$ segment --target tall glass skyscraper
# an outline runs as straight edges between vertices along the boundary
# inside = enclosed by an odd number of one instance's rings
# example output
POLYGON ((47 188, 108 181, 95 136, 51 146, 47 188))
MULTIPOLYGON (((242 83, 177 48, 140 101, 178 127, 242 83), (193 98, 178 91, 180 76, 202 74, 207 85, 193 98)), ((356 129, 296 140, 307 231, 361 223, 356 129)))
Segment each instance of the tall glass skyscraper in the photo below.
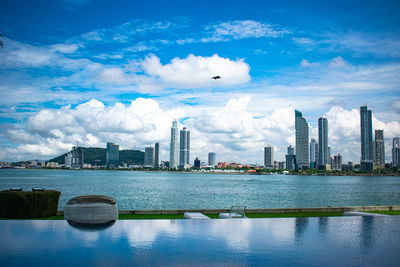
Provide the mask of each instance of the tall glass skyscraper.
POLYGON ((179 168, 183 168, 182 169, 190 166, 190 131, 186 130, 186 127, 183 127, 183 130, 180 131, 180 145, 179 164, 179 168))
POLYGON ((375 158, 374 163, 381 166, 385 164, 385 154, 384 139, 383 130, 378 130, 378 128, 375 132, 374 153, 375 151, 374 160, 375 158))
POLYGON ((160 167, 161 162, 161 158, 162 148, 160 143, 158 142, 155 143, 155 148, 154 165, 156 167, 160 167))
POLYGON ((328 159, 328 123, 327 118, 321 117, 318 120, 318 142, 319 146, 318 147, 319 151, 318 156, 318 167, 322 168, 320 166, 324 167, 329 163, 330 159, 329 157, 328 159))
POLYGON ((315 168, 316 166, 316 144, 317 146, 315 139, 311 138, 310 145, 310 168, 315 168))
POLYGON ((172 123, 171 132, 170 151, 170 168, 178 168, 179 162, 179 139, 178 134, 179 134, 176 120, 175 119, 172 123))
POLYGON ((305 119, 305 118, 302 117, 302 113, 297 110, 295 110, 295 129, 296 145, 295 150, 296 148, 296 159, 297 167, 300 169, 309 167, 309 128, 308 124, 305 119))
POLYGON ((392 157, 392 167, 395 167, 400 168, 400 139, 399 137, 395 137, 394 139, 393 137, 392 157))
POLYGON ((367 106, 361 106, 360 109, 360 119, 361 141, 361 162, 364 161, 372 161, 373 159, 373 153, 372 120, 372 114, 371 110, 367 110, 367 106))
POLYGON ((106 162, 106 168, 118 168, 119 166, 119 145, 112 143, 107 143, 106 162))

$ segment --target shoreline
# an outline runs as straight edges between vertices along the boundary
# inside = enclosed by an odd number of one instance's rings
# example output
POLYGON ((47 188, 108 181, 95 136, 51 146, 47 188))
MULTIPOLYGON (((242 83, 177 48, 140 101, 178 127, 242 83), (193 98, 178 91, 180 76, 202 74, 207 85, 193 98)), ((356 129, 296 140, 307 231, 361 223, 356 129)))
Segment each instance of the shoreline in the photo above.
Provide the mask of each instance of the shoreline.
POLYGON ((260 172, 258 173, 242 171, 211 171, 207 172, 199 171, 181 171, 159 170, 148 170, 126 169, 94 169, 90 168, 74 169, 52 168, 0 168, 0 170, 54 170, 77 171, 117 171, 140 172, 167 173, 174 173, 197 174, 212 174, 235 175, 288 175, 311 176, 394 176, 400 176, 400 172, 393 173, 367 173, 363 172, 349 173, 335 172, 319 173, 304 173, 300 172, 294 173, 267 172, 260 172))

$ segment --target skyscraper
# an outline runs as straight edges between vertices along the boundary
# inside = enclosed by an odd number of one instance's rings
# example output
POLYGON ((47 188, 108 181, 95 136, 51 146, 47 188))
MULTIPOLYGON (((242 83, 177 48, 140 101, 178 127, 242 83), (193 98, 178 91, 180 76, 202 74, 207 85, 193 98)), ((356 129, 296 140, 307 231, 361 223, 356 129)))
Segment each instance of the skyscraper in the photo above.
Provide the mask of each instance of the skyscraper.
POLYGON ((361 106, 360 109, 360 119, 361 141, 361 161, 372 161, 373 159, 373 148, 372 127, 372 114, 371 110, 367 110, 367 106, 361 106))
POLYGON ((177 168, 179 164, 179 139, 178 134, 179 134, 176 120, 175 119, 172 123, 171 132, 170 151, 170 168, 177 168))
POLYGON ((144 162, 144 166, 147 167, 153 167, 154 165, 154 148, 152 147, 145 147, 144 162))
POLYGON ((267 168, 271 168, 273 167, 274 159, 274 155, 273 146, 272 148, 269 144, 267 147, 264 147, 264 166, 267 168))
POLYGON ((377 130, 379 129, 375 130, 375 139, 374 146, 375 158, 374 156, 375 162, 373 162, 377 165, 385 165, 385 154, 384 139, 383 130, 377 130))
POLYGON ((296 135, 295 133, 296 141, 296 162, 299 169, 306 168, 310 167, 309 166, 309 133, 308 124, 305 119, 305 118, 302 117, 302 113, 297 110, 295 110, 295 127, 296 135))
POLYGON ((291 144, 287 149, 286 161, 286 169, 290 170, 294 170, 296 167, 296 156, 294 154, 294 148, 291 147, 291 144))
POLYGON ((107 143, 106 162, 106 168, 118 168, 119 166, 119 145, 112 143, 107 143))
POLYGON ((194 168, 200 168, 200 164, 201 166, 200 161, 197 157, 196 157, 194 161, 194 168))
POLYGON ((318 167, 321 168, 325 168, 325 164, 329 164, 330 160, 330 155, 328 155, 328 123, 327 118, 321 117, 318 120, 318 146, 319 150, 318 157, 318 167))
POLYGON ((310 168, 315 168, 316 166, 316 143, 315 139, 312 138, 310 144, 310 168))
POLYGON ((394 139, 393 137, 392 157, 392 167, 395 167, 400 168, 400 139, 399 137, 395 137, 394 139))
POLYGON ((72 151, 71 152, 71 167, 74 169, 78 169, 83 167, 84 161, 84 148, 79 146, 74 146, 72 151))
POLYGON ((186 130, 186 127, 183 127, 183 130, 180 131, 180 145, 179 164, 179 168, 186 168, 190 167, 190 131, 186 130))
POLYGON ((155 148, 154 165, 156 167, 160 167, 161 161, 162 148, 160 143, 158 142, 156 142, 155 144, 155 148))
POLYGON ((213 152, 209 152, 208 155, 208 165, 211 166, 215 166, 216 158, 216 154, 213 152))

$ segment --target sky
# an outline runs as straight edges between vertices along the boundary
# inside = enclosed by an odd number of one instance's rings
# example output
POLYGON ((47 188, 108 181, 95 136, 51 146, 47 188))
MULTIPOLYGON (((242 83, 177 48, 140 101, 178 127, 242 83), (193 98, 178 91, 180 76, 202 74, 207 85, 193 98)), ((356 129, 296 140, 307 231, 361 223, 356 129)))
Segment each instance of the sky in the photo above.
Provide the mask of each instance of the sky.
POLYGON ((386 161, 391 162, 392 138, 400 135, 400 14, 400 3, 396 1, 170 1, 115 1, 65 0, 39 1, 1 0, 0 5, 0 31, 4 47, 0 49, 0 161, 47 160, 67 152, 76 144, 88 147, 105 147, 107 142, 118 143, 121 149, 141 149, 160 141, 163 148, 162 160, 169 160, 170 127, 174 119, 178 119, 180 128, 187 127, 191 132, 191 163, 195 157, 206 161, 208 152, 216 152, 216 161, 263 164, 263 149, 267 144, 274 147, 275 160, 283 161, 287 146, 295 144, 294 109, 300 110, 310 126, 309 136, 317 140, 317 122, 319 117, 326 116, 329 130, 328 140, 332 155, 340 153, 345 161, 360 161, 360 105, 367 105, 373 115, 373 129, 384 129, 386 161), (217 75, 222 76, 218 81, 210 78, 217 75))

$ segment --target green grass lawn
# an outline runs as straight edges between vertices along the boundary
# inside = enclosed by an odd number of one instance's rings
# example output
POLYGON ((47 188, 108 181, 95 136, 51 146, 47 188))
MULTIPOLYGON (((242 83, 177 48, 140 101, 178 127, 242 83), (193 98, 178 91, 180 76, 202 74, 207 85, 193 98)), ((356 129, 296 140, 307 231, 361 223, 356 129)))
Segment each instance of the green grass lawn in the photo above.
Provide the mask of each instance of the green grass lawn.
MULTIPOLYGON (((324 217, 339 216, 343 216, 343 212, 295 212, 291 213, 246 213, 246 217, 251 218, 277 218, 314 217, 324 217)), ((160 219, 184 219, 183 214, 119 214, 119 220, 145 219, 149 220, 160 219)), ((49 217, 43 218, 38 218, 26 219, 29 220, 63 220, 65 216, 61 215, 49 217)), ((400 215, 400 211, 370 211, 368 212, 375 213, 393 215, 400 215)), ((213 219, 218 219, 219 214, 205 214, 209 217, 213 219)), ((8 220, 10 219, 4 218, 0 218, 0 220, 8 220)))

